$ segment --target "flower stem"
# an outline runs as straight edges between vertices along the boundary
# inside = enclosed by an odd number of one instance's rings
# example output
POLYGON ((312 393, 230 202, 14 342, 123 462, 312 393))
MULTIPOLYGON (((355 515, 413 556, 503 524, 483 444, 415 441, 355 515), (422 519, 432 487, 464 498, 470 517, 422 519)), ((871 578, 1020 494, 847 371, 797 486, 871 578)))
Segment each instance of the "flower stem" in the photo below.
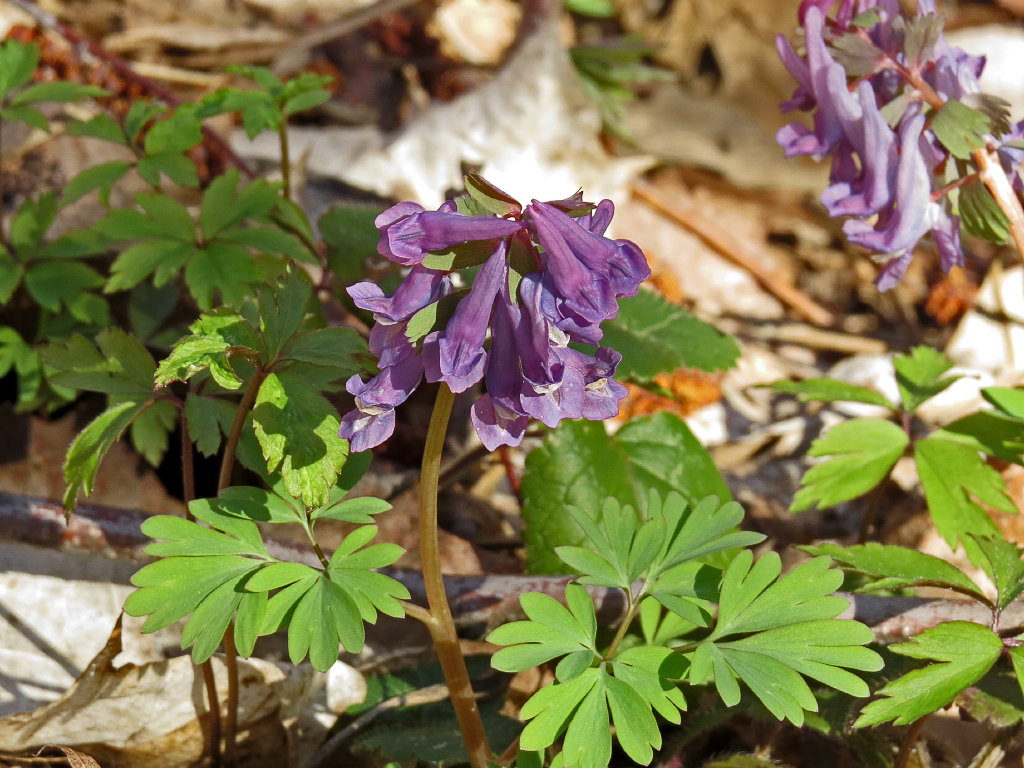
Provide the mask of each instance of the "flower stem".
POLYGON ((427 625, 430 631, 469 757, 472 768, 486 768, 491 753, 464 659, 461 652, 455 627, 445 592, 441 569, 437 519, 437 494, 439 473, 445 435, 455 395, 442 381, 431 417, 424 451, 420 483, 420 555, 427 599, 433 621, 427 625))

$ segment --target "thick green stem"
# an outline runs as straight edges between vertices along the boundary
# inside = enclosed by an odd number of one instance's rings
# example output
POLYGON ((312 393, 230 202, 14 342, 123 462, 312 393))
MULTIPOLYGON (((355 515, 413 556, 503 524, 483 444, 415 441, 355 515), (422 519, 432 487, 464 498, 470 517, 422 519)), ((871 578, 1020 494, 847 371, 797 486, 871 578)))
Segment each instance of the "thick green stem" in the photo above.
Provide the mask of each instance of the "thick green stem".
POLYGON ((420 554, 426 593, 433 621, 428 624, 463 737, 472 768, 486 768, 491 753, 464 659, 460 649, 456 630, 444 589, 441 567, 437 519, 437 494, 439 473, 445 435, 454 399, 454 395, 445 383, 441 383, 430 422, 424 451, 420 483, 420 554))

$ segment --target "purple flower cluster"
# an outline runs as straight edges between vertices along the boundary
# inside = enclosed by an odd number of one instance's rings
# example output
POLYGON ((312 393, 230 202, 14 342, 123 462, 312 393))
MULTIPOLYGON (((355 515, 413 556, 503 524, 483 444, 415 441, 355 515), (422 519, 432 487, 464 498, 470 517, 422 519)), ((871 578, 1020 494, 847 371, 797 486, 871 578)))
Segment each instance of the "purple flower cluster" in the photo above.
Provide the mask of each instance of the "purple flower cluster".
POLYGON ((604 237, 614 206, 607 199, 595 206, 582 202, 581 192, 569 200, 530 203, 525 210, 492 187, 505 215, 465 215, 452 200, 433 212, 406 201, 377 216, 380 254, 411 269, 391 297, 373 283, 359 283, 348 289, 356 305, 373 313, 375 321, 369 340, 371 351, 378 355, 380 372, 366 383, 357 375, 346 383, 357 407, 343 417, 339 433, 356 453, 384 442, 395 429, 395 407, 405 401, 424 378, 429 382, 444 382, 455 392, 462 392, 482 381, 487 391, 472 404, 471 421, 486 448, 520 444, 530 417, 553 427, 563 418, 605 419, 615 415, 626 388, 612 379, 621 356, 611 348, 598 347, 592 356, 569 346, 570 342, 599 345, 602 321, 616 316, 619 298, 633 296, 650 271, 642 251, 632 242, 604 237), (453 275, 457 262, 443 255, 473 254, 480 265, 470 288, 458 290, 453 275))
POLYGON ((943 39, 933 0, 919 0, 916 20, 901 16, 898 0, 839 0, 833 16, 827 16, 838 0, 804 0, 799 11, 805 34, 805 52, 799 55, 782 35, 776 46, 783 62, 799 85, 782 110, 815 110, 812 129, 797 121, 784 126, 776 135, 787 156, 806 155, 831 158, 830 185, 821 197, 831 216, 848 216, 843 228, 849 240, 876 253, 884 264, 876 281, 882 291, 898 283, 913 256, 913 247, 931 231, 945 272, 963 263, 959 221, 946 194, 937 187, 947 183, 955 162, 930 129, 926 114, 930 102, 963 99, 979 91, 978 80, 985 61, 952 47, 943 39))

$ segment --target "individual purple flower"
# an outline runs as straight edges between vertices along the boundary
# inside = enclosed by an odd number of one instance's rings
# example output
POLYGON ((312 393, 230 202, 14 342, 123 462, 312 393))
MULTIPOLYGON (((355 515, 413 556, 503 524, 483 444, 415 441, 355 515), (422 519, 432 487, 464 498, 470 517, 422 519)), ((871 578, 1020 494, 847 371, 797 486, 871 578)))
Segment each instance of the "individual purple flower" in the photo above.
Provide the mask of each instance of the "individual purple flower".
POLYGON ((355 397, 356 408, 345 415, 340 422, 339 436, 350 441, 351 452, 361 452, 385 441, 392 435, 395 425, 394 408, 406 401, 422 380, 423 364, 418 356, 411 355, 394 365, 382 369, 376 376, 364 383, 357 374, 346 382, 346 390, 355 397))
MULTIPOLYGON (((947 101, 978 98, 978 79, 985 61, 950 45, 935 29, 939 22, 933 0, 919 0, 916 19, 905 19, 896 0, 803 0, 798 15, 804 27, 805 53, 798 53, 783 36, 776 41, 780 58, 798 84, 791 99, 782 105, 783 110, 813 110, 813 128, 794 121, 781 128, 776 137, 787 156, 802 155, 831 158, 830 184, 821 199, 831 216, 845 216, 844 230, 851 242, 871 250, 883 265, 876 282, 882 291, 894 286, 904 273, 920 240, 931 231, 945 271, 963 262, 959 225, 949 193, 949 170, 965 156, 954 157, 932 128, 932 117, 947 101)), ((999 152, 1004 168, 1013 158, 1009 153, 999 152)), ((999 137, 989 137, 990 147, 1000 148, 999 137)), ((992 119, 992 131, 998 132, 999 120, 992 119)))
POLYGON ((408 265, 419 264, 428 252, 444 249, 467 242, 503 238, 523 227, 523 223, 487 216, 463 216, 452 212, 436 211, 426 211, 414 202, 403 202, 385 211, 375 219, 375 224, 381 232, 382 237, 378 245, 378 252, 383 256, 399 264, 408 265))
POLYGON ((607 199, 595 206, 584 202, 581 194, 548 204, 535 200, 524 209, 488 183, 477 179, 476 194, 485 193, 505 216, 465 215, 489 210, 469 197, 447 202, 436 212, 425 211, 414 203, 400 203, 376 218, 382 235, 378 251, 399 264, 413 265, 404 281, 390 297, 368 282, 348 289, 356 305, 375 314, 369 347, 379 356, 380 373, 368 381, 354 376, 345 386, 356 398, 356 408, 344 416, 339 434, 351 441, 353 451, 365 450, 386 440, 394 430, 394 409, 424 380, 444 383, 456 393, 482 382, 486 390, 471 407, 471 421, 486 448, 520 444, 531 416, 553 427, 564 418, 604 419, 614 415, 627 390, 611 379, 621 356, 608 348, 598 348, 593 355, 569 347, 571 341, 597 344, 601 337, 600 323, 617 315, 617 299, 634 295, 650 271, 643 253, 634 243, 604 237, 615 208, 607 199), (480 266, 469 288, 456 291, 450 272, 476 264, 480 266), (474 245, 451 256, 425 260, 431 252, 445 253, 462 243, 474 245))
POLYGON ((506 243, 502 241, 481 268, 467 297, 460 302, 452 318, 435 339, 431 339, 429 356, 425 348, 425 361, 429 381, 443 381, 455 392, 462 392, 482 379, 486 362, 485 341, 495 300, 503 282, 507 280, 506 243))

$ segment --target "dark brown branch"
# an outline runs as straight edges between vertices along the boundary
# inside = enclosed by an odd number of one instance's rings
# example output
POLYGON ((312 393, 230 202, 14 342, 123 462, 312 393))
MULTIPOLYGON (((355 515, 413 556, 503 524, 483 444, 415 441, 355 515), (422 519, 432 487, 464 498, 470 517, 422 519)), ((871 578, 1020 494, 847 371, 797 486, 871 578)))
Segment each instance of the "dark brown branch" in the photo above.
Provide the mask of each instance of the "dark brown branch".
MULTIPOLYGON (((89 552, 141 563, 147 560, 141 551, 149 541, 138 528, 148 515, 140 511, 80 505, 69 524, 65 524, 61 503, 0 492, 0 541, 18 542, 47 548, 89 552)), ((854 618, 870 626, 881 643, 900 642, 944 621, 963 620, 988 625, 992 613, 982 605, 973 601, 842 594, 851 606, 838 618, 854 618)), ((445 576, 445 585, 457 623, 493 625, 502 623, 519 614, 519 596, 527 592, 541 592, 562 598, 569 577, 560 576, 484 575, 480 576, 445 576)), ((623 602, 619 591, 588 587, 604 623, 612 622, 622 615, 623 602)), ((266 547, 273 556, 319 567, 319 562, 313 551, 269 539, 266 547)), ((384 570, 408 588, 415 602, 422 603, 426 594, 419 572, 392 569, 384 570)), ((1002 613, 1002 625, 1009 628, 1024 625, 1024 601, 1017 601, 1002 613)))

